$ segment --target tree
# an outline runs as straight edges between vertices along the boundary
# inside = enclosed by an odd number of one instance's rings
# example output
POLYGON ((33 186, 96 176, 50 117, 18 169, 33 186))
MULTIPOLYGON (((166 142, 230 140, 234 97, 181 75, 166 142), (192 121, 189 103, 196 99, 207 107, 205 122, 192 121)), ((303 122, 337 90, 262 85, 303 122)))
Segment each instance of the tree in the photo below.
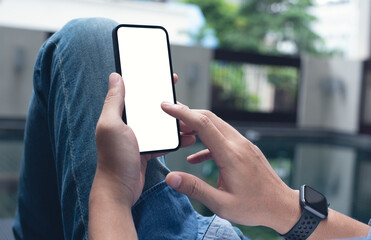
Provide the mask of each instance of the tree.
POLYGON ((191 3, 199 6, 204 13, 208 27, 215 30, 217 39, 219 40, 219 47, 237 50, 252 51, 267 54, 281 54, 279 53, 298 55, 305 53, 327 55, 332 53, 324 50, 324 41, 309 27, 317 19, 308 13, 308 9, 313 5, 311 0, 244 0, 240 5, 234 4, 225 0, 205 0, 201 1, 193 0, 183 0, 183 2, 191 3))

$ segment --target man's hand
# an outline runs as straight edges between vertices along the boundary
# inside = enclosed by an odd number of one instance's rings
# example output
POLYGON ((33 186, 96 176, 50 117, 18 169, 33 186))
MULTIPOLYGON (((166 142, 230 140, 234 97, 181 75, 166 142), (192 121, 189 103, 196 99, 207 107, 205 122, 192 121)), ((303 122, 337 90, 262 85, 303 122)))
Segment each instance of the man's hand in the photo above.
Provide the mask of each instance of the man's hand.
MULTIPOLYGON (((101 115, 97 124, 96 133, 96 139, 98 154, 98 159, 96 175, 97 180, 104 179, 112 190, 116 189, 126 203, 131 206, 136 202, 141 194, 144 184, 144 180, 147 161, 152 158, 163 155, 165 153, 150 154, 140 155, 136 138, 131 128, 122 121, 122 115, 124 104, 125 91, 123 81, 120 75, 113 73, 110 77, 109 91, 108 91, 101 115)), ((188 134, 189 129, 182 123, 180 124, 181 132, 181 147, 192 145, 195 141, 193 134, 188 134)), ((175 73, 173 77, 176 84, 178 77, 175 73)))
MULTIPOLYGON (((179 104, 162 103, 162 107, 165 112, 181 120, 189 129, 193 129, 208 148, 186 158, 191 163, 198 163, 213 158, 219 169, 219 177, 216 189, 192 175, 180 172, 169 173, 166 178, 168 185, 180 192, 199 201, 208 207, 215 213, 224 218, 243 225, 261 225, 269 227, 282 234, 286 233, 296 224, 302 213, 299 202, 299 193, 289 188, 278 176, 274 171, 260 149, 245 138, 235 129, 209 111, 201 110, 191 110, 186 106, 179 104)), ((318 227, 308 239, 334 239, 366 236, 370 227, 329 208, 328 218, 320 223, 318 227)))
POLYGON ((131 207, 137 200, 141 194, 144 183, 144 179, 147 162, 145 159, 141 159, 136 138, 131 128, 126 125, 122 120, 122 115, 124 104, 124 99, 125 93, 123 81, 120 75, 114 73, 110 75, 109 84, 109 88, 102 111, 101 115, 98 121, 96 129, 96 139, 98 158, 96 174, 95 179, 107 183, 106 187, 112 190, 123 202, 131 207))
MULTIPOLYGON (((125 91, 123 81, 120 75, 114 73, 109 76, 109 88, 101 114, 96 127, 96 140, 98 156, 97 167, 95 176, 90 194, 89 203, 89 239, 122 239, 123 235, 127 239, 136 239, 137 236, 131 213, 131 208, 141 195, 144 184, 147 162, 149 159, 165 154, 145 155, 140 155, 137 140, 131 128, 122 121, 122 115, 124 104, 125 91)), ((195 138, 190 129, 181 122, 180 126, 181 134, 181 147, 189 146, 195 142, 195 138)), ((174 74, 174 81, 176 84, 178 77, 174 74)))
POLYGON ((196 132, 207 148, 186 158, 191 163, 198 163, 213 158, 220 171, 216 189, 192 175, 180 172, 173 172, 167 175, 166 182, 174 189, 199 201, 208 207, 219 216, 243 225, 262 225, 271 227, 282 233, 288 232, 300 217, 300 209, 298 192, 291 189, 278 177, 260 150, 232 127, 209 111, 201 110, 191 110, 186 106, 179 104, 162 103, 162 107, 165 112, 179 119, 196 132))
POLYGON ((120 239, 124 236, 128 239, 137 239, 137 234, 135 229, 131 212, 131 208, 141 194, 144 183, 144 178, 147 161, 140 158, 139 149, 134 132, 122 121, 122 113, 124 105, 124 99, 125 93, 123 81, 120 75, 114 73, 109 76, 109 88, 101 114, 96 127, 96 140, 98 156, 96 173, 91 190, 89 200, 89 239, 120 239))

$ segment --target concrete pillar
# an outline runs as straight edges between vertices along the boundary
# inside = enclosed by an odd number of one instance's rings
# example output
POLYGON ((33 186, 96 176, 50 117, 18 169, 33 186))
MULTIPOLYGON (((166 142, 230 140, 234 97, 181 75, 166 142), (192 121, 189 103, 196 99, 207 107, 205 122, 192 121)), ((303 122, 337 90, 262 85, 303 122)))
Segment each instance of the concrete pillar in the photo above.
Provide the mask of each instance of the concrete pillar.
POLYGON ((298 115, 298 123, 299 127, 313 128, 348 133, 357 133, 359 126, 362 70, 362 62, 358 60, 330 59, 324 59, 305 57, 302 60, 302 76, 299 96, 298 115))
POLYGON ((211 49, 200 47, 190 47, 175 45, 171 45, 171 51, 173 66, 173 71, 179 75, 179 81, 176 86, 176 92, 177 100, 193 108, 209 109, 211 96, 209 69, 210 69, 210 63, 213 53, 211 49))
POLYGON ((13 28, 0 27, 0 117, 11 118, 25 118, 27 113, 28 105, 32 93, 33 85, 32 80, 34 64, 40 47, 46 39, 47 35, 46 33, 39 31, 26 30, 13 28))
POLYGON ((356 160, 357 155, 354 149, 345 147, 327 145, 307 144, 300 144, 296 147, 295 154, 294 169, 293 174, 294 180, 293 185, 294 189, 298 189, 302 184, 306 184, 316 189, 325 195, 330 203, 332 208, 344 214, 348 215, 352 215, 352 206, 355 174, 356 160))

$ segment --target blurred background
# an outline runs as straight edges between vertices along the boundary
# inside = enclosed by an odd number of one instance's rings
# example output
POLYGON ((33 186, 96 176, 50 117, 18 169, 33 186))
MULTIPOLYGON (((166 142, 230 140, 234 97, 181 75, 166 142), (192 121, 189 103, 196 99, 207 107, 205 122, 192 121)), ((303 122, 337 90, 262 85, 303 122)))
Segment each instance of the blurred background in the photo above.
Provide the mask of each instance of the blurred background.
MULTIPOLYGON (((279 176, 290 186, 297 189, 305 183, 325 194, 334 209, 366 223, 371 216, 371 76, 370 44, 371 0, 178 0, 146 1, 104 0, 0 0, 0 239, 9 239, 11 222, 15 212, 17 200, 17 186, 23 148, 23 134, 29 100, 32 93, 32 78, 34 61, 42 43, 71 19, 81 17, 107 17, 123 23, 162 25, 169 31, 174 71, 179 74, 180 80, 176 87, 177 99, 193 108, 203 108, 212 110, 261 148, 279 176)), ((189 165, 186 161, 186 156, 203 148, 199 140, 194 146, 169 154, 168 165, 170 169, 190 172, 215 185, 219 171, 211 160, 198 165, 189 165)), ((252 239, 279 239, 274 231, 261 227, 242 227, 243 232, 252 239)), ((211 214, 207 208, 195 202, 194 207, 203 214, 211 214)))

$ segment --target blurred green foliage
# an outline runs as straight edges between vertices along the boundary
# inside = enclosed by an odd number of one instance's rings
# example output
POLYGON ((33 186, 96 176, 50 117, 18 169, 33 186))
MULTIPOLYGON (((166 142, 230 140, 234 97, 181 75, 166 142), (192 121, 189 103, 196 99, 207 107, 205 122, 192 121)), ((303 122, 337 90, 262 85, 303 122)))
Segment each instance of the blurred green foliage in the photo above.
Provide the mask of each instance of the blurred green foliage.
MULTIPOLYGON (((240 63, 234 63, 219 61, 213 61, 210 66, 210 70, 212 81, 213 108, 220 110, 227 109, 232 110, 237 110, 255 112, 263 111, 261 108, 261 97, 258 92, 251 91, 249 84, 252 76, 246 72, 259 72, 259 76, 267 79, 268 83, 273 86, 275 91, 285 95, 285 98, 289 99, 289 103, 288 110, 291 106, 295 106, 299 77, 299 73, 297 69, 292 67, 261 66, 257 65, 240 63)), ((296 109, 290 109, 293 111, 296 109)))
MULTIPOLYGON (((303 53, 317 55, 332 55, 337 52, 326 50, 324 42, 311 28, 311 24, 316 21, 315 17, 308 13, 308 9, 313 6, 312 0, 244 0, 239 4, 224 0, 180 0, 187 3, 198 5, 206 18, 206 26, 197 34, 192 37, 200 43, 209 29, 213 29, 219 42, 219 48, 223 48, 242 51, 255 52, 271 55, 288 54, 299 55, 303 53)), ((211 65, 211 75, 213 86, 213 105, 219 108, 258 112, 262 100, 260 95, 249 91, 249 80, 244 75, 243 64, 223 63, 218 62, 211 65)), ((295 106, 299 76, 298 72, 295 68, 275 67, 267 66, 265 70, 269 83, 275 88, 276 96, 288 105, 285 109, 295 106)), ((276 102, 275 107, 282 105, 282 103, 276 102)))
POLYGON ((268 81, 274 86, 278 89, 286 91, 286 92, 291 95, 289 96, 294 99, 296 98, 298 83, 299 75, 298 77, 298 72, 296 69, 288 67, 274 67, 272 66, 267 69, 268 74, 268 81))
POLYGON ((282 240, 282 239, 278 234, 278 233, 271 229, 266 227, 259 226, 255 226, 251 227, 247 226, 236 225, 247 237, 253 240, 282 240))
POLYGON ((248 85, 244 77, 244 64, 232 63, 226 63, 215 61, 211 63, 211 72, 213 85, 213 89, 214 93, 219 97, 218 101, 223 102, 223 108, 226 108, 240 110, 257 111, 259 104, 259 97, 257 94, 249 93, 248 85), (228 81, 224 80, 228 79, 228 81))
POLYGON ((282 51, 282 45, 290 45, 290 54, 299 55, 303 53, 319 55, 331 55, 337 52, 326 50, 324 42, 311 28, 311 24, 316 21, 315 17, 308 13, 308 9, 313 6, 312 0, 243 0, 240 5, 226 0, 180 0, 183 2, 194 4, 200 7, 206 19, 206 27, 202 29, 197 37, 195 35, 196 40, 201 40, 208 28, 214 29, 220 48, 257 52, 265 54, 278 54, 287 53, 282 51))

